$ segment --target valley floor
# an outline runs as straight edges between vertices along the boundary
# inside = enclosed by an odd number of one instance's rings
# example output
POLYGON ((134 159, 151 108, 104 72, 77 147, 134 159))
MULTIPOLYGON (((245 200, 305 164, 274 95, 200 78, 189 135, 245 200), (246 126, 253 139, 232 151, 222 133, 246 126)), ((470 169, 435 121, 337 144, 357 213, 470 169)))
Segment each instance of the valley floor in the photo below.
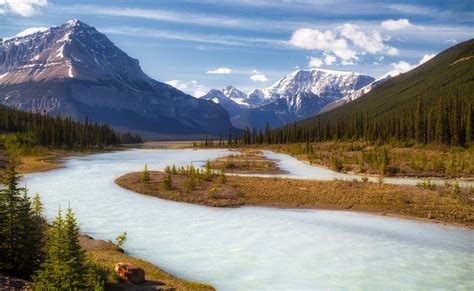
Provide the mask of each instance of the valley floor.
POLYGON ((217 176, 209 180, 198 180, 192 191, 184 191, 183 187, 187 180, 185 175, 179 174, 171 175, 171 188, 164 190, 162 186, 162 181, 166 175, 161 172, 150 172, 151 179, 147 184, 141 181, 142 173, 138 172, 124 175, 115 180, 117 184, 127 189, 143 194, 175 201, 198 204, 216 207, 236 207, 244 205, 289 208, 334 209, 367 212, 379 214, 401 216, 417 219, 426 219, 432 221, 460 225, 469 228, 474 228, 474 204, 472 198, 472 194, 469 189, 461 189, 457 192, 445 187, 432 188, 420 186, 392 185, 376 183, 349 181, 314 181, 278 178, 245 177, 241 176, 227 176, 225 182, 220 181, 217 176))
MULTIPOLYGON (((127 262, 144 269, 147 282, 139 287, 147 288, 147 290, 215 290, 212 286, 205 284, 185 280, 175 277, 156 266, 148 262, 128 255, 110 242, 100 240, 96 240, 86 235, 80 235, 80 241, 81 247, 85 250, 87 255, 95 262, 109 271, 109 276, 107 284, 107 289, 119 290, 124 289, 137 288, 137 286, 118 282, 114 275, 114 268, 116 263, 123 262, 127 262)), ((53 170, 62 167, 61 159, 72 156, 83 155, 95 153, 99 151, 79 151, 57 150, 52 150, 36 147, 25 151, 19 151, 12 153, 17 164, 17 169, 19 173, 23 174, 53 170)), ((0 161, 6 161, 7 157, 5 151, 0 151, 0 161)), ((120 148, 111 148, 110 150, 120 150, 120 148)), ((12 279, 5 277, 7 281, 12 279)), ((2 286, 0 283, 0 290, 2 286)))

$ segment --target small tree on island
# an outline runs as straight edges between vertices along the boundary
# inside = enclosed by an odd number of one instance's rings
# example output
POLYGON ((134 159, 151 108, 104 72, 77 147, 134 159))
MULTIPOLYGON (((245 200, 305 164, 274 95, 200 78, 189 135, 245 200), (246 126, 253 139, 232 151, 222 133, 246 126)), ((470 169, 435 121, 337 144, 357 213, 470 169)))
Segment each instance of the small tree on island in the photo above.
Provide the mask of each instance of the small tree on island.
POLYGON ((221 169, 219 173, 219 181, 221 184, 225 184, 227 180, 227 177, 226 177, 223 169, 221 169))
POLYGON ((148 184, 150 181, 150 174, 148 170, 147 164, 145 164, 143 172, 142 171, 141 182, 144 184, 148 184))
POLYGON ((160 188, 165 191, 170 190, 172 187, 172 181, 171 172, 167 171, 169 172, 166 172, 165 177, 163 179, 160 183, 160 188))
POLYGON ((204 174, 205 180, 210 181, 212 179, 212 175, 211 164, 209 160, 207 160, 205 168, 205 172, 204 174))

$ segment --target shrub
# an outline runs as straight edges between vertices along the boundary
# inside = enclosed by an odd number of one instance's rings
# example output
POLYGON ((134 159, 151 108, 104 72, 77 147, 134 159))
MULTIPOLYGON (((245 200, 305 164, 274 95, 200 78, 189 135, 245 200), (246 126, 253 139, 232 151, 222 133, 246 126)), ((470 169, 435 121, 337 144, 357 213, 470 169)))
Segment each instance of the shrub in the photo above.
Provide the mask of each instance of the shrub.
POLYGON ((121 249, 127 240, 127 233, 126 231, 121 234, 119 234, 116 238, 118 248, 119 246, 121 249))

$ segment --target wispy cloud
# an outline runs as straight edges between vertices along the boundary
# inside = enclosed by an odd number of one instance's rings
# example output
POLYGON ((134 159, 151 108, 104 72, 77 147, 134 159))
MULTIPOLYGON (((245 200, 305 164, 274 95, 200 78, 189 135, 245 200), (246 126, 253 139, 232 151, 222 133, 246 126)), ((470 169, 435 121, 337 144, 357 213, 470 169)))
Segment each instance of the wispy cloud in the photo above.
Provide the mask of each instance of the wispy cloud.
POLYGON ((258 31, 288 30, 292 30, 298 27, 312 25, 311 22, 276 20, 265 18, 260 18, 234 17, 223 15, 217 15, 176 11, 160 9, 129 8, 93 5, 83 5, 61 6, 57 5, 56 9, 63 12, 88 15, 100 15, 120 17, 136 18, 194 25, 214 27, 225 28, 234 28, 258 31))
POLYGON ((251 80, 257 82, 267 82, 268 80, 267 76, 261 72, 260 72, 256 70, 252 70, 252 73, 250 77, 251 80))
POLYGON ((20 15, 24 17, 29 17, 39 13, 39 7, 43 7, 48 5, 48 0, 0 0, 0 14, 8 14, 8 13, 20 15))
POLYGON ((232 74, 233 72, 234 71, 230 68, 226 67, 220 67, 215 69, 209 70, 208 69, 207 74, 232 74))
POLYGON ((135 27, 103 27, 98 30, 104 33, 125 35, 130 36, 147 37, 176 40, 224 45, 231 46, 271 46, 288 47, 288 44, 286 40, 267 38, 243 37, 227 35, 218 35, 212 34, 204 35, 161 30, 150 29, 135 27))

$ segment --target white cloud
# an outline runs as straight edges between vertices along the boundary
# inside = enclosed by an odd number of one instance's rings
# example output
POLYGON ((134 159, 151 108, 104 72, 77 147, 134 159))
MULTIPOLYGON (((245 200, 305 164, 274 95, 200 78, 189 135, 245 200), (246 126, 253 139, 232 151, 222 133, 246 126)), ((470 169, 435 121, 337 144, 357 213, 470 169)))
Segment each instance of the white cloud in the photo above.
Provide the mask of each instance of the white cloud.
POLYGON ((170 80, 166 82, 166 83, 186 93, 198 98, 201 97, 206 94, 209 90, 210 89, 206 86, 201 84, 195 80, 188 81, 174 80, 170 80))
POLYGON ((408 62, 404 61, 400 61, 397 63, 392 63, 392 65, 393 69, 401 72, 405 72, 410 70, 414 68, 415 66, 409 64, 408 62))
POLYGON ((352 64, 359 59, 359 55, 370 54, 377 54, 396 55, 399 53, 397 49, 386 44, 387 37, 384 39, 378 30, 374 30, 368 31, 363 29, 359 26, 351 23, 346 23, 332 30, 321 31, 317 29, 307 28, 297 29, 292 35, 289 41, 291 45, 305 49, 319 51, 323 52, 325 56, 324 60, 312 59, 312 67, 318 67, 322 65, 321 60, 325 65, 330 65, 336 62, 338 57, 343 64, 352 64))
POLYGON ((437 55, 435 54, 427 54, 423 56, 420 60, 418 64, 419 65, 420 65, 428 61, 434 57, 435 56, 437 55))
POLYGON ((352 41, 355 46, 363 50, 372 54, 381 53, 386 53, 390 55, 394 55, 398 53, 398 50, 385 44, 379 31, 365 32, 357 25, 347 23, 339 27, 341 35, 348 39, 352 41))
POLYGON ((398 55, 399 52, 398 49, 397 49, 393 47, 388 47, 386 51, 387 55, 394 56, 394 55, 398 55))
POLYGON ((0 0, 0 14, 5 14, 9 13, 16 14, 26 17, 32 16, 38 13, 38 8, 48 5, 48 0, 0 0))
POLYGON ((447 43, 456 44, 457 42, 457 40, 455 39, 448 39, 444 41, 443 42, 443 43, 447 43))
POLYGON ((324 63, 327 65, 332 65, 335 61, 336 63, 336 57, 332 55, 326 55, 324 59, 324 63))
POLYGON ((394 69, 403 73, 413 69, 423 64, 433 58, 437 54, 426 54, 421 58, 417 64, 412 65, 405 61, 400 61, 397 63, 392 63, 392 66, 394 69))
POLYGON ((265 74, 262 73, 256 70, 253 70, 251 75, 250 78, 252 81, 261 82, 267 82, 268 80, 268 79, 265 74))
POLYGON ((306 49, 313 50, 318 50, 323 51, 327 53, 331 53, 339 57, 344 60, 356 59, 356 51, 350 49, 346 39, 336 36, 332 31, 328 30, 324 32, 317 29, 303 28, 295 31, 292 35, 290 39, 290 44, 299 47, 306 49))
POLYGON ((386 29, 389 30, 399 30, 406 29, 414 27, 414 25, 410 23, 411 22, 407 19, 402 19, 394 20, 391 19, 381 22, 381 26, 386 29))
POLYGON ((317 68, 321 67, 323 64, 323 60, 319 59, 321 58, 312 57, 310 58, 309 67, 314 68, 316 67, 317 68))
POLYGON ((202 86, 198 86, 194 91, 194 93, 192 95, 197 98, 201 97, 207 94, 209 90, 209 89, 205 88, 207 87, 202 86))
POLYGON ((166 82, 165 83, 174 87, 180 90, 184 90, 188 88, 188 85, 185 83, 179 80, 170 80, 166 82))
POLYGON ((218 67, 220 68, 215 68, 217 69, 207 71, 207 74, 229 74, 233 73, 233 70, 231 68, 225 67, 218 67))

